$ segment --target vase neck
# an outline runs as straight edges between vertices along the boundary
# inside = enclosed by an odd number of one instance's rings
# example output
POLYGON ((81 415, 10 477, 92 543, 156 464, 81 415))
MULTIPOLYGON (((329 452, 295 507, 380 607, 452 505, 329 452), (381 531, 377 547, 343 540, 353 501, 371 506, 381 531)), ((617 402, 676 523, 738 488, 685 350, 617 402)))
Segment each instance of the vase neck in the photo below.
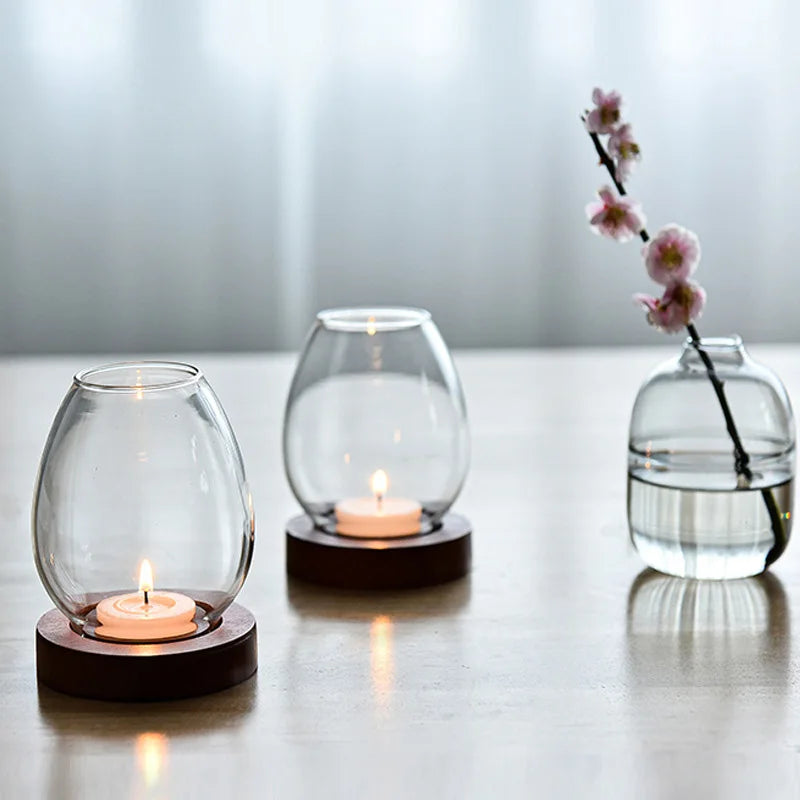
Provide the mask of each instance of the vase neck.
MULTIPOLYGON (((714 363, 737 364, 743 363, 746 357, 746 352, 741 339, 738 335, 725 337, 700 338, 700 347, 707 353, 714 363)), ((691 339, 687 337, 683 344, 680 362, 686 364, 700 362, 700 357, 691 339)))

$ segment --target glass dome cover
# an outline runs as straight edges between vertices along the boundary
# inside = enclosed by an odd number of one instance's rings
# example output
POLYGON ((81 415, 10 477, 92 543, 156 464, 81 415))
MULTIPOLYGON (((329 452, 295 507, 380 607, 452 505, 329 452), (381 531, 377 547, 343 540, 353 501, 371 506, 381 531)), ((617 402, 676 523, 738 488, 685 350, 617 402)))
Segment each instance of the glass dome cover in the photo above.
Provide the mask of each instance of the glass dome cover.
POLYGON ((251 563, 255 527, 252 501, 238 444, 221 404, 197 367, 173 362, 129 362, 102 366, 77 373, 58 411, 44 449, 35 488, 32 521, 34 558, 43 586, 77 631, 104 639, 152 641, 195 635, 215 626, 240 589, 251 563))
POLYGON ((419 308, 333 308, 319 313, 309 333, 291 384, 285 415, 283 444, 286 475, 297 500, 319 529, 333 533, 370 539, 426 533, 436 528, 459 493, 467 473, 469 461, 469 438, 463 390, 449 351, 429 313, 419 308))

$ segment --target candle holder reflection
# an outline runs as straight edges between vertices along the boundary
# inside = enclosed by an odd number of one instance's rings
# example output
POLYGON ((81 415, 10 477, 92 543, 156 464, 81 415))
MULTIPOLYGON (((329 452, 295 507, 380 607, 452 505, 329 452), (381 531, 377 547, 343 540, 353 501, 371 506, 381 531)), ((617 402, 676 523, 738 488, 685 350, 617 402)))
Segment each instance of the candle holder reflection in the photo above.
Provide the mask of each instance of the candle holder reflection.
POLYGON ((287 582, 287 598, 292 612, 301 619, 368 621, 383 617, 398 621, 453 616, 461 613, 469 607, 471 596, 471 581, 469 577, 435 586, 425 587, 401 593, 352 591, 318 586, 289 576, 287 582))
POLYGON ((405 588, 434 584, 461 577, 469 570, 471 525, 462 517, 448 513, 465 480, 469 458, 469 440, 463 391, 449 352, 428 311, 409 308, 352 308, 320 311, 308 337, 291 384, 284 421, 284 463, 290 486, 305 514, 290 521, 287 527, 287 572, 314 583, 350 588, 405 588))
POLYGON ((37 673, 41 683, 65 692, 105 699, 173 699, 220 689, 249 677, 256 669, 255 624, 251 614, 233 602, 249 570, 255 531, 253 505, 238 444, 220 402, 196 366, 169 362, 117 363, 77 373, 55 418, 42 457, 34 497, 33 520, 34 553, 39 576, 57 609, 44 615, 37 626, 37 673), (206 665, 202 671, 191 670, 194 663, 206 665), (158 586, 154 581, 154 564, 158 571, 158 586))
MULTIPOLYGON (((324 630, 326 641, 332 636, 340 636, 348 654, 355 658, 352 675, 352 691, 362 693, 364 702, 370 701, 377 718, 386 719, 394 712, 393 700, 397 685, 416 672, 413 647, 395 647, 395 636, 398 629, 408 622, 432 621, 431 628, 438 629, 441 624, 458 631, 462 614, 469 608, 471 597, 471 580, 469 576, 439 585, 401 592, 372 592, 354 591, 318 586, 288 576, 287 597, 295 622, 288 652, 287 674, 299 674, 320 658, 319 647, 320 635, 324 630)), ((310 676, 308 686, 302 681, 291 681, 292 695, 289 699, 294 709, 308 707, 306 693, 314 689, 315 674, 310 676)), ((459 638, 455 635, 456 646, 451 654, 454 659, 459 657, 459 638)), ((314 717, 326 710, 314 705, 314 717)), ((332 703, 329 718, 336 718, 332 703)))
MULTIPOLYGON (((183 784, 181 763, 171 764, 170 753, 203 736, 227 732, 234 734, 246 728, 256 705, 256 679, 238 685, 224 692, 186 700, 171 705, 167 714, 162 704, 90 703, 40 686, 38 693, 38 710, 41 724, 48 732, 53 745, 45 754, 45 797, 79 797, 91 795, 90 787, 104 786, 108 783, 107 764, 96 756, 100 751, 131 754, 135 768, 128 775, 124 770, 117 774, 115 787, 126 797, 172 797, 183 784)), ((241 776, 236 766, 224 760, 214 766, 217 779, 226 786, 235 787, 241 776)))
POLYGON ((318 586, 289 577, 287 598, 292 617, 281 673, 290 676, 280 700, 299 730, 313 729, 318 737, 335 737, 341 735, 341 697, 346 693, 352 706, 372 724, 393 726, 413 718, 416 698, 430 689, 430 670, 420 669, 420 653, 434 653, 451 663, 467 664, 464 639, 471 598, 471 577, 430 587, 398 592, 364 592, 318 586), (330 652, 339 653, 337 659, 331 661, 330 652), (442 649, 443 635, 448 646, 442 649))

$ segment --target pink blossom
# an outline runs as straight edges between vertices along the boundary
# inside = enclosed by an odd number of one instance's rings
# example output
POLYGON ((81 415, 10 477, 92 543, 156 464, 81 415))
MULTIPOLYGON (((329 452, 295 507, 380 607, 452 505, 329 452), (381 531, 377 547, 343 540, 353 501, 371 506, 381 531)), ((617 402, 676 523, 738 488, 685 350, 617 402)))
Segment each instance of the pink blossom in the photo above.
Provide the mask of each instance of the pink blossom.
POLYGON ((618 127, 610 136, 608 142, 608 150, 610 154, 616 161, 616 177, 619 182, 623 182, 627 180, 635 164, 641 157, 640 147, 633 137, 631 125, 626 123, 618 127))
POLYGON ((646 244, 642 251, 648 273, 655 282, 667 286, 672 283, 686 281, 696 268, 699 262, 701 254, 698 237, 690 231, 680 226, 673 224, 664 227, 646 244))
POLYGON ((673 283, 667 287, 663 295, 660 299, 644 294, 634 294, 634 301, 646 309, 648 322, 659 330, 670 333, 678 332, 695 320, 701 315, 706 299, 706 292, 700 285, 692 281, 673 283))
POLYGON ((586 213, 594 232, 622 242, 627 241, 639 234, 646 224, 646 219, 638 204, 623 197, 617 197, 613 190, 607 186, 603 186, 598 192, 599 200, 589 203, 586 207, 586 213))
POLYGON ((592 101, 596 106, 586 117, 586 126, 589 132, 600 134, 608 134, 613 132, 620 120, 620 109, 622 101, 621 95, 615 91, 605 94, 600 88, 594 88, 592 95, 592 101))

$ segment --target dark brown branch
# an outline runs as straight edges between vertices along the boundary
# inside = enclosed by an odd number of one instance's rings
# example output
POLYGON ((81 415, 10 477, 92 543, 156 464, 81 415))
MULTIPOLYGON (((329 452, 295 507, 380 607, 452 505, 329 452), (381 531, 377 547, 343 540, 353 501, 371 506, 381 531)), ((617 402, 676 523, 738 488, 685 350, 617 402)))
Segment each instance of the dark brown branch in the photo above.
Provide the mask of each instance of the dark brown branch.
POLYGON ((627 193, 622 183, 617 179, 616 172, 616 168, 612 159, 605 149, 600 141, 598 134, 594 132, 589 132, 589 135, 594 145, 601 163, 607 169, 612 180, 617 190, 621 196, 625 196, 627 193))
POLYGON ((712 361, 707 352, 702 348, 699 334, 694 324, 690 323, 686 326, 690 337, 692 345, 703 363, 710 381, 719 400, 725 421, 727 431, 734 445, 735 467, 737 474, 744 476, 749 483, 752 479, 752 472, 749 466, 750 458, 743 445, 733 418, 724 390, 723 382, 719 379, 712 361))

